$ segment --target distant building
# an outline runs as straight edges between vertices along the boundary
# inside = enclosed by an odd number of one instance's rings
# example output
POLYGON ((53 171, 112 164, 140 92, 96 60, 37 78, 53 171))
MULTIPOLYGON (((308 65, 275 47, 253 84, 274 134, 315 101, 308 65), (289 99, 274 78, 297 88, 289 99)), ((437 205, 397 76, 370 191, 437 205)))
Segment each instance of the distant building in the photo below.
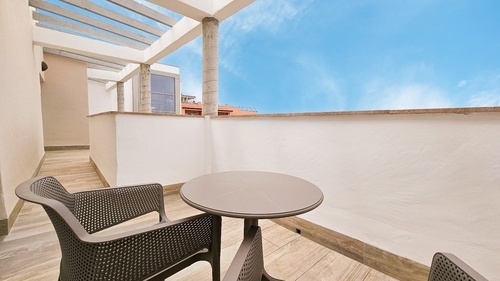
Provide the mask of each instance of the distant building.
MULTIPOLYGON (((181 115, 202 115, 202 106, 201 102, 194 102, 195 96, 187 95, 182 94, 181 99, 181 115)), ((218 110, 218 116, 229 115, 233 116, 250 115, 256 115, 259 113, 255 110, 247 109, 243 109, 239 107, 235 107, 227 105, 219 105, 218 110)))

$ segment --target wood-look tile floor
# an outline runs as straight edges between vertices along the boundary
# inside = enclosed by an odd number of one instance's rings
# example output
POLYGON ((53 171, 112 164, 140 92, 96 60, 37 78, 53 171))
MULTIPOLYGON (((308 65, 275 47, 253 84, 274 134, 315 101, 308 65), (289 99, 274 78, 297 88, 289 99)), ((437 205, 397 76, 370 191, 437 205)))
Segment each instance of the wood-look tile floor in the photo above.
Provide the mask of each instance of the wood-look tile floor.
MULTIPOLYGON (((268 220, 261 220, 260 224, 263 230, 263 243, 266 269, 272 276, 286 280, 312 281, 317 280, 397 280, 344 256, 319 245, 268 220)), ((57 280, 60 255, 60 251, 56 235, 51 223, 41 206, 26 202, 9 235, 0 237, 0 280, 57 280)), ((54 176, 71 192, 101 187, 102 184, 89 161, 88 151, 82 150, 74 151, 56 151, 46 152, 46 157, 39 174, 40 176, 50 175, 54 176)), ((243 221, 239 219, 223 218, 221 265, 221 271, 223 277, 242 240, 243 221)), ((165 194, 165 205, 167 214, 172 220, 200 213, 184 203, 177 193, 165 194)), ((195 280, 199 281, 211 279, 211 269, 209 264, 205 262, 198 262, 167 280, 195 280)), ((156 215, 136 219, 133 223, 139 225, 156 222, 156 215)), ((118 228, 111 231, 119 231, 118 228)))

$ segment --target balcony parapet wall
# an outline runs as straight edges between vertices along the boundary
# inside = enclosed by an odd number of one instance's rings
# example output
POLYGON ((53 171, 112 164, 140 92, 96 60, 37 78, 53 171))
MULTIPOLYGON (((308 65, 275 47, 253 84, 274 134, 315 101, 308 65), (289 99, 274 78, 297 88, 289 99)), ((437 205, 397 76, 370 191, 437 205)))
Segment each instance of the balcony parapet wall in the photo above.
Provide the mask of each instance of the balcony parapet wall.
MULTIPOLYGON (((429 109, 421 110, 393 110, 259 115, 251 116, 207 117, 111 112, 90 116, 91 128, 112 121, 109 126, 102 126, 91 139, 111 139, 116 145, 116 178, 119 185, 153 181, 166 185, 183 182, 205 173, 233 170, 259 170, 289 174, 309 180, 321 188, 325 196, 323 204, 315 210, 299 217, 323 228, 332 230, 382 250, 428 266, 435 251, 451 252, 460 257, 482 274, 494 281, 500 274, 500 241, 497 236, 500 231, 500 137, 500 107, 482 108, 429 109)), ((105 151, 114 149, 99 149, 103 142, 91 142, 91 155, 103 155, 92 151, 105 151)), ((100 168, 101 163, 93 159, 100 168)))

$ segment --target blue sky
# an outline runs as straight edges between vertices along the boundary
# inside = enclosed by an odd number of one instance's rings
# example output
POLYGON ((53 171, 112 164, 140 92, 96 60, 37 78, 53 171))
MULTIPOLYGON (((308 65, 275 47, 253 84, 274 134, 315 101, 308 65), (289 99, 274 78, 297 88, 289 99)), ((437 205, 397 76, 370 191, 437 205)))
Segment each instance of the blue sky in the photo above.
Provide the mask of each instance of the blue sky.
MULTIPOLYGON (((500 106, 500 1, 496 0, 271 0, 257 0, 251 5, 220 24, 219 33, 219 103, 256 109, 260 113, 285 113, 385 109, 490 106, 500 106)), ((201 101, 201 38, 198 38, 160 61, 181 67, 182 92, 197 96, 201 101)))

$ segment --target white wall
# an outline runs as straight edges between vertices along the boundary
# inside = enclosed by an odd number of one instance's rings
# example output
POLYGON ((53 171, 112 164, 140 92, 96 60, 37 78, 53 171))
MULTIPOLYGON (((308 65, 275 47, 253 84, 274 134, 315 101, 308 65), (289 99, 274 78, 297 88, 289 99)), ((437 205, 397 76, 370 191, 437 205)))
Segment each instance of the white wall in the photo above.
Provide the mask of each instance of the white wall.
POLYGON ((88 106, 87 71, 87 63, 47 53, 44 56, 49 69, 45 73, 45 82, 41 85, 44 135, 45 146, 72 146, 89 145, 89 132, 87 116, 89 111, 88 106))
POLYGON ((301 177, 318 185, 324 192, 325 200, 319 208, 302 216, 308 220, 398 255, 429 265, 433 254, 438 251, 452 252, 474 265, 477 270, 493 280, 500 277, 500 162, 500 112, 463 115, 459 114, 403 115, 372 115, 221 118, 212 119, 212 172, 231 170, 261 170, 285 173, 301 177))
MULTIPOLYGON (((88 87, 89 109, 89 115, 105 112, 117 110, 117 92, 116 87, 110 90, 106 90, 106 84, 90 80, 88 80, 88 87)), ((125 112, 132 112, 133 110, 132 83, 132 79, 124 83, 124 94, 125 112)))
MULTIPOLYGON (((433 254, 438 251, 453 252, 491 280, 499 280, 500 272, 500 148, 500 108, 493 112, 460 114, 454 113, 408 114, 340 114, 212 118, 208 123, 205 118, 136 114, 108 114, 91 117, 97 121, 104 116, 116 116, 116 185, 149 182, 159 182, 164 185, 182 182, 211 171, 216 172, 232 170, 260 170, 284 173, 300 177, 319 185, 326 198, 319 208, 303 215, 305 219, 398 255, 429 265, 433 254)), ((109 142, 113 138, 111 125, 97 135, 109 142)), ((106 154, 107 148, 97 154, 106 154)), ((91 150, 97 149, 92 143, 91 150)))
POLYGON ((117 176, 117 161, 116 138, 116 124, 115 115, 110 113, 111 114, 102 114, 91 117, 88 117, 90 138, 90 156, 95 163, 102 174, 111 186, 116 186, 117 176))
POLYGON ((118 186, 142 183, 156 182, 166 185, 185 182, 194 177, 204 173, 204 160, 203 156, 204 146, 203 132, 204 128, 204 119, 197 117, 154 115, 135 113, 106 113, 89 117, 91 134, 91 156, 111 186, 118 186), (116 138, 116 149, 112 146, 116 138), (112 151, 116 150, 116 154, 112 151))
POLYGON ((112 90, 106 92, 106 84, 90 80, 88 80, 88 93, 89 115, 110 111, 116 111, 117 108, 116 103, 116 88, 112 90))
POLYGON ((145 115, 137 114, 117 114, 117 180, 117 185, 125 185, 133 183, 158 182, 164 185, 185 182, 194 177, 203 173, 204 169, 203 155, 204 141, 202 132, 204 127, 203 118, 178 116, 145 115))
POLYGON ((15 1, 0 1, 0 135, 0 220, 4 220, 9 216, 18 200, 14 192, 16 186, 23 181, 31 178, 44 154, 43 147, 43 137, 40 90, 40 63, 42 55, 40 48, 32 46, 32 25, 31 12, 28 7, 28 0, 17 0, 15 1))

